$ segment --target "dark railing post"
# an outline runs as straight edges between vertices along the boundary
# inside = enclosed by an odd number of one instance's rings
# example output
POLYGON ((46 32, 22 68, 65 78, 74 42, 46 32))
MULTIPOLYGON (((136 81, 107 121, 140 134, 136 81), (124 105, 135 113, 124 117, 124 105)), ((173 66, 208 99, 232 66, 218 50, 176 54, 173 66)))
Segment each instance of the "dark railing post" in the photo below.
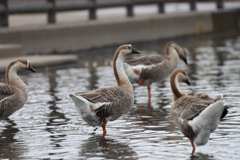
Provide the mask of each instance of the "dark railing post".
POLYGON ((224 8, 223 7, 223 0, 216 0, 216 4, 218 9, 224 8))
POLYGON ((158 5, 158 13, 164 13, 164 3, 163 2, 159 2, 158 5))
POLYGON ((190 9, 191 11, 195 11, 196 9, 196 0, 190 0, 190 9))
POLYGON ((127 16, 129 17, 133 17, 134 16, 133 9, 133 0, 131 0, 131 4, 130 4, 126 6, 127 10, 127 16))
POLYGON ((48 23, 51 24, 52 23, 56 23, 56 0, 47 0, 47 2, 52 4, 52 8, 47 12, 48 23))
POLYGON ((88 0, 93 2, 94 6, 89 9, 89 19, 92 20, 96 19, 97 18, 96 15, 96 0, 88 0))
POLYGON ((8 0, 0 0, 0 5, 3 5, 5 9, 5 12, 1 13, 0 14, 0 26, 4 27, 8 27, 9 23, 8 16, 9 18, 8 5, 8 0))

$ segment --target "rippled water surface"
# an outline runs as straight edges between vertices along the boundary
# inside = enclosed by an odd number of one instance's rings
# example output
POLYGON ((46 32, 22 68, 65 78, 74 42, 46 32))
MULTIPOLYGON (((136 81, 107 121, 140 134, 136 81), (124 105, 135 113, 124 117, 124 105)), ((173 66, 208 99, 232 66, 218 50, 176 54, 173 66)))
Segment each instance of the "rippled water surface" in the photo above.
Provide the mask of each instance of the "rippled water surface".
MULTIPOLYGON (((61 69, 50 71, 41 71, 37 73, 24 74, 20 77, 25 81, 29 88, 29 97, 25 106, 20 110, 9 117, 10 120, 5 120, 0 122, 0 159, 7 159, 95 159, 188 159, 202 159, 206 160, 211 159, 240 159, 240 109, 239 105, 240 93, 240 37, 226 37, 228 38, 198 39, 177 40, 177 42, 187 50, 189 66, 187 66, 181 61, 177 67, 187 71, 192 84, 191 87, 183 84, 179 87, 188 93, 193 92, 205 92, 214 97, 222 93, 226 100, 226 105, 230 106, 229 113, 221 123, 216 131, 210 135, 210 141, 204 146, 197 146, 195 156, 191 156, 192 147, 188 139, 184 137, 171 118, 169 113, 172 101, 172 96, 168 77, 162 82, 156 83, 152 85, 152 103, 148 106, 147 88, 134 84, 135 96, 135 102, 133 108, 128 114, 124 115, 116 121, 108 123, 107 128, 108 132, 104 140, 101 127, 95 131, 93 127, 87 125, 76 111, 73 102, 66 97, 67 93, 94 89, 105 86, 116 85, 112 69, 113 52, 80 56, 78 67, 61 69)), ((134 46, 145 54, 156 53, 165 53, 164 48, 167 42, 158 42, 151 44, 134 46)), ((2 77, 0 81, 5 81, 2 77)))

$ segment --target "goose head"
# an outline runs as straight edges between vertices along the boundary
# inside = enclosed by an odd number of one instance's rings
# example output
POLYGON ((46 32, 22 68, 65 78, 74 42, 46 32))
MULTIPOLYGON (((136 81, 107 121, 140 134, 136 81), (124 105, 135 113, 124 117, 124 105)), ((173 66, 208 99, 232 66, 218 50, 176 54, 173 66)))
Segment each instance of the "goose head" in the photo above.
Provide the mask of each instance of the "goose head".
POLYGON ((178 84, 181 83, 185 83, 189 85, 191 85, 186 72, 183 70, 178 69, 174 71, 173 71, 170 77, 170 82, 172 91, 174 96, 174 100, 178 99, 179 97, 187 95, 184 92, 179 89, 178 84))
POLYGON ((11 62, 8 67, 9 71, 10 69, 13 70, 17 71, 24 70, 29 70, 33 72, 37 72, 36 71, 31 65, 29 60, 22 59, 18 59, 16 60, 11 62))
POLYGON ((7 69, 6 72, 6 78, 7 78, 9 74, 14 73, 14 74, 18 72, 16 71, 25 70, 29 70, 33 72, 36 72, 36 70, 31 66, 30 61, 22 59, 18 59, 14 61, 13 61, 9 64, 7 69))
POLYGON ((18 59, 14 61, 13 61, 9 64, 7 70, 6 68, 6 73, 5 77, 6 77, 7 84, 11 84, 10 83, 11 78, 13 80, 12 78, 15 77, 14 79, 16 78, 17 74, 18 71, 23 70, 29 70, 33 72, 36 72, 36 70, 31 66, 30 61, 22 59, 18 59))
POLYGON ((167 48, 167 54, 169 54, 169 52, 173 51, 171 50, 176 50, 176 51, 178 54, 180 59, 181 59, 187 64, 188 64, 187 61, 187 54, 185 50, 179 45, 175 42, 169 42, 167 45, 166 50, 167 48))
POLYGON ((133 48, 131 44, 125 44, 127 45, 123 45, 118 48, 115 53, 115 56, 124 58, 125 60, 125 56, 126 57, 132 54, 140 54, 140 52, 134 48, 133 48))
POLYGON ((185 83, 189 85, 190 85, 189 78, 188 80, 187 73, 183 70, 178 69, 174 71, 171 75, 171 77, 174 77, 176 79, 174 80, 180 83, 185 83))

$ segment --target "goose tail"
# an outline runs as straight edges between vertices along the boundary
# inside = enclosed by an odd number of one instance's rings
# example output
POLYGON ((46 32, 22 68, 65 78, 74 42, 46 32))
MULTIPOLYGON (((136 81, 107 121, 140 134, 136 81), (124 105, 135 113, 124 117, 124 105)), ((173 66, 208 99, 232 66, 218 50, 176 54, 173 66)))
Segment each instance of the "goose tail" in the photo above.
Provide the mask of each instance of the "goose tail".
POLYGON ((76 107, 78 112, 83 116, 86 114, 90 114, 91 113, 90 106, 90 102, 88 101, 84 98, 83 97, 72 94, 68 94, 68 97, 73 100, 74 103, 76 107))
MULTIPOLYGON (((218 99, 217 101, 213 103, 209 106, 203 111, 195 118, 191 121, 188 122, 191 127, 192 127, 194 132, 197 133, 198 133, 194 140, 197 145, 203 145, 207 143, 210 133, 214 131, 218 126, 218 125, 226 107, 224 106, 225 100, 223 99, 218 99)), ((226 115, 225 113, 224 117, 226 115)))

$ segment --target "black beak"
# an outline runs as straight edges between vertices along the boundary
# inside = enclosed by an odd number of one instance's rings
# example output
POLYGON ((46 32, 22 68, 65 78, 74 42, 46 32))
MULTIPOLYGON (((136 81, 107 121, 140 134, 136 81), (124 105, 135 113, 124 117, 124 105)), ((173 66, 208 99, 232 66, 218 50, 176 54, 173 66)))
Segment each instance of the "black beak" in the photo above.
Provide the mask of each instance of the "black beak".
POLYGON ((36 70, 30 65, 29 64, 28 70, 33 71, 31 72, 36 72, 36 70))
POLYGON ((188 78, 186 81, 186 82, 188 85, 192 85, 191 84, 189 80, 188 78))
POLYGON ((132 54, 140 54, 140 52, 132 47, 132 54))
POLYGON ((187 60, 187 59, 182 60, 184 61, 186 65, 188 65, 187 60))

